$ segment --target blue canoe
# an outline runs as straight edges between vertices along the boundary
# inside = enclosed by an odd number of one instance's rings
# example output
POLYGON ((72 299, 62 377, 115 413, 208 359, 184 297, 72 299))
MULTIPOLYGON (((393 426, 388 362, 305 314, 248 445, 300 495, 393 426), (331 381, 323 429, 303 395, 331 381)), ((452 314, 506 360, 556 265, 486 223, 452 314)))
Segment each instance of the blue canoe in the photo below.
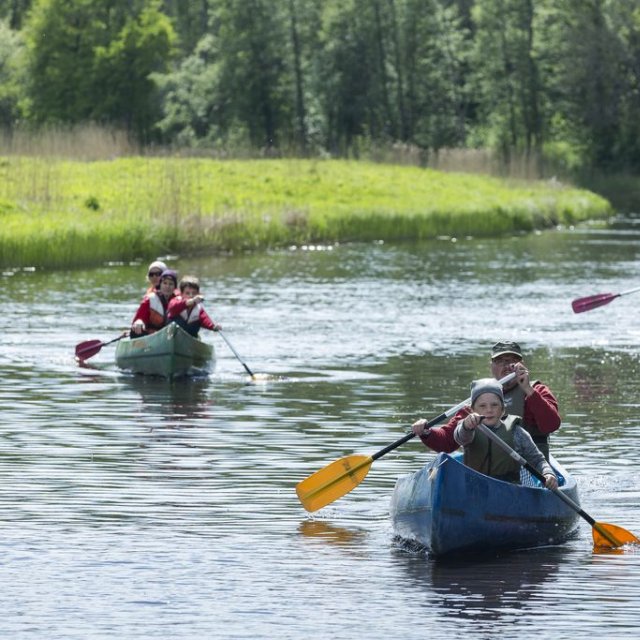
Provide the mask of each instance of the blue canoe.
MULTIPOLYGON (((431 554, 438 556, 459 552, 478 552, 535 547, 562 543, 574 535, 577 529, 579 515, 552 492, 545 489, 524 468, 521 473, 521 484, 509 483, 486 476, 467 467, 462 462, 462 453, 451 455, 440 453, 431 463, 419 471, 399 478, 396 484, 390 508, 395 534, 401 538, 426 547, 431 554)), ((551 455, 550 461, 559 478, 560 490, 579 505, 577 483, 551 455)))

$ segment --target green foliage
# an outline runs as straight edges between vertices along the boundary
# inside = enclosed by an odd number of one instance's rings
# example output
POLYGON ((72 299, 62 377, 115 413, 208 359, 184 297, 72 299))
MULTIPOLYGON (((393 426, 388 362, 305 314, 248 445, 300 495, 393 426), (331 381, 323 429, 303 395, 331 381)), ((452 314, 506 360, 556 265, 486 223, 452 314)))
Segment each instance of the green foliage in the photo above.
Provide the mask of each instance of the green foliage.
POLYGON ((12 158, 0 165, 0 207, 3 223, 0 227, 0 266, 64 266, 87 265, 165 253, 254 249, 298 243, 385 239, 398 241, 449 235, 493 236, 609 215, 609 203, 591 193, 563 187, 557 183, 512 184, 492 178, 461 174, 457 175, 416 168, 343 161, 228 161, 130 158, 107 162, 80 163, 12 158))
POLYGON ((0 49, 0 125, 78 125, 92 123, 125 128, 141 142, 213 150, 224 154, 302 155, 362 157, 372 149, 400 144, 418 150, 415 157, 428 158, 450 148, 487 148, 499 153, 506 167, 517 155, 540 160, 539 173, 544 176, 546 160, 553 171, 592 168, 640 170, 640 9, 637 2, 614 0, 197 0, 0 0, 0 49))
POLYGON ((17 30, 21 28, 24 19, 32 3, 32 0, 0 0, 0 21, 6 21, 8 26, 13 30, 17 30))
POLYGON ((165 69, 173 48, 175 36, 169 20, 153 3, 143 8, 139 14, 126 17, 120 31, 116 33, 107 46, 96 46, 94 50, 94 68, 93 77, 101 95, 92 107, 91 118, 103 122, 124 124, 128 130, 136 131, 143 138, 148 137, 154 123, 161 114, 154 96, 156 87, 151 78, 151 74, 165 69), (117 93, 112 90, 113 86, 118 88, 117 93))
POLYGON ((144 137, 152 126, 157 113, 153 98, 153 86, 148 76, 154 71, 163 71, 166 67, 175 35, 169 21, 158 9, 156 0, 136 3, 126 1, 94 0, 38 0, 34 6, 25 30, 29 54, 28 66, 30 81, 31 114, 35 121, 69 123, 90 120, 126 126, 144 137))
POLYGON ((19 63, 24 50, 24 42, 20 33, 10 28, 8 21, 0 20, 0 127, 10 127, 18 121, 21 115, 21 103, 24 99, 24 67, 19 63))
POLYGON ((165 137, 183 147, 214 146, 224 146, 233 120, 230 113, 229 100, 219 89, 220 64, 215 61, 220 57, 213 36, 205 36, 199 42, 192 55, 184 59, 177 70, 166 74, 156 74, 152 76, 163 96, 164 116, 157 125, 165 137))

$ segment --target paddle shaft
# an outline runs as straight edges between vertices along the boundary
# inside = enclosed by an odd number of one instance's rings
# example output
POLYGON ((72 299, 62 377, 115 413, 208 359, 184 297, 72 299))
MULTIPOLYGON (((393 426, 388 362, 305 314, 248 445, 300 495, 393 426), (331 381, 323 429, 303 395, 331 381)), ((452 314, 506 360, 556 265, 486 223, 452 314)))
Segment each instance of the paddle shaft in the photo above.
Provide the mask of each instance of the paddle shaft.
POLYGON ((639 291, 640 291, 640 287, 636 287, 626 291, 619 293, 618 296, 622 296, 633 293, 639 291))
POLYGON ((223 339, 235 356, 252 378, 256 376, 254 374, 251 370, 247 365, 242 359, 229 341, 223 333, 222 330, 218 329, 217 332, 223 339))
MULTIPOLYGON (((530 473, 544 484, 546 480, 544 476, 505 442, 486 425, 479 423, 476 427, 487 437, 501 448, 513 459, 526 469, 530 473)), ((602 527, 576 503, 559 489, 558 488, 550 490, 589 523, 595 529, 615 546, 621 546, 620 541, 602 527)))
MULTIPOLYGON (((461 409, 469 404, 472 399, 468 398, 427 422, 425 427, 429 428, 456 414, 461 409)), ((381 450, 371 456, 371 460, 376 460, 415 437, 415 433, 412 432, 407 434, 402 438, 381 450)), ((512 373, 499 380, 499 384, 504 385, 515 377, 516 373, 512 373)))
POLYGON ((130 333, 126 332, 116 338, 109 341, 103 343, 102 346, 105 346, 111 344, 120 340, 129 335, 129 334, 130 333))
MULTIPOLYGON (((411 432, 369 457, 363 456, 350 456, 337 460, 298 483, 296 491, 304 507, 310 511, 314 511, 346 494, 357 486, 363 480, 372 464, 376 460, 415 437, 415 433, 411 432), (319 505, 310 505, 319 495, 323 498, 319 505), (349 482, 346 487, 340 487, 345 481, 349 482), (338 471, 334 473, 333 467, 338 467, 338 471), (362 477, 358 477, 358 473, 362 473, 362 477)), ((427 422, 427 426, 431 427, 454 414, 468 403, 468 399, 427 422)))
MULTIPOLYGON (((354 455, 339 459, 312 474, 297 484, 296 489, 298 497, 305 508, 309 511, 315 511, 343 496, 360 484, 368 472, 373 462, 416 436, 414 432, 410 432, 395 442, 384 448, 371 456, 354 455)), ((453 415, 469 403, 471 399, 467 399, 453 407, 426 423, 430 427, 453 415)), ((504 384, 516 376, 513 372, 499 381, 504 384)))

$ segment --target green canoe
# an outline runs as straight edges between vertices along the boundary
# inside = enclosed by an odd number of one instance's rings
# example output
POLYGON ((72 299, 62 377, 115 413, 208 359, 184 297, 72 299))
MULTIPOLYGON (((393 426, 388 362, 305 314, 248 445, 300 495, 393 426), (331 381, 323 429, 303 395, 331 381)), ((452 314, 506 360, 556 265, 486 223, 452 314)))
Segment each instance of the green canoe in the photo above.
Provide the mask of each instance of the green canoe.
POLYGON ((142 374, 163 376, 169 378, 188 375, 205 375, 213 369, 215 362, 213 346, 191 336, 173 322, 156 333, 149 335, 132 339, 128 338, 119 341, 116 350, 116 363, 119 368, 142 374))

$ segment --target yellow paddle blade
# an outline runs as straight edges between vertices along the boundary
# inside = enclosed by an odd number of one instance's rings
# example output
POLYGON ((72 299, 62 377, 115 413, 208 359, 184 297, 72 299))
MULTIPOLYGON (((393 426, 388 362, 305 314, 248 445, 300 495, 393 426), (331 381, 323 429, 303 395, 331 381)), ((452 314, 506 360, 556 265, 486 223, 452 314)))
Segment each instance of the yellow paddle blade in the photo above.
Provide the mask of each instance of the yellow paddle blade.
POLYGON ((372 456, 358 455, 352 455, 337 460, 309 476, 296 486, 296 493, 304 508, 310 512, 316 511, 346 494, 356 487, 366 476, 373 461, 372 456))
POLYGON ((640 540, 630 532, 620 526, 600 522, 596 522, 593 526, 592 533, 594 547, 598 548, 616 548, 628 544, 640 544, 640 540))

